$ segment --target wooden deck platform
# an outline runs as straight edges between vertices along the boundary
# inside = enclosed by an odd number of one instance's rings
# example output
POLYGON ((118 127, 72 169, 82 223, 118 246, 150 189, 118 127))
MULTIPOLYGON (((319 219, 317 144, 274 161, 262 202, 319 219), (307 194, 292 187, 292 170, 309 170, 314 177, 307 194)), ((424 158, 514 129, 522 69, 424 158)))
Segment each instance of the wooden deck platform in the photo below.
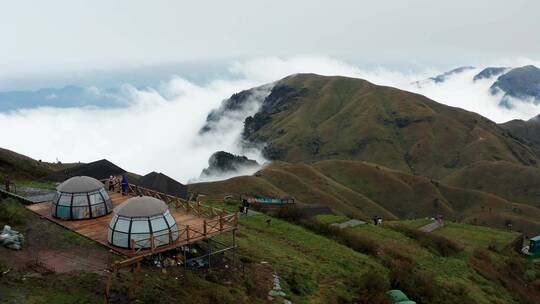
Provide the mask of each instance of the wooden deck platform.
MULTIPOLYGON (((189 212, 189 208, 186 210, 169 205, 171 215, 175 218, 178 226, 179 238, 174 243, 150 249, 141 249, 135 250, 116 247, 109 244, 107 238, 108 225, 112 217, 112 213, 106 216, 94 219, 82 220, 62 220, 52 217, 50 210, 52 202, 45 202, 26 206, 28 209, 51 221, 101 244, 109 248, 118 253, 129 257, 144 256, 161 252, 187 244, 210 238, 232 230, 236 228, 236 219, 229 216, 217 215, 208 217, 204 217, 193 212, 189 212)), ((118 193, 108 193, 115 207, 132 196, 124 196, 118 193)))

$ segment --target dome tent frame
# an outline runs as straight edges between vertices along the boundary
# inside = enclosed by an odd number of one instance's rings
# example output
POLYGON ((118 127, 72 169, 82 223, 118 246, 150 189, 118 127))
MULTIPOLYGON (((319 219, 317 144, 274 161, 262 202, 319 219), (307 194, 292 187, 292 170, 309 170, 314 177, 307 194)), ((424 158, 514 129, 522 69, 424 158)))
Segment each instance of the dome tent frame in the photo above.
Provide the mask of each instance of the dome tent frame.
POLYGON ((114 214, 108 226, 108 242, 114 246, 123 248, 132 249, 132 240, 135 240, 135 248, 147 248, 165 245, 172 243, 179 238, 178 227, 176 221, 168 209, 167 205, 161 201, 154 198, 143 196, 130 199, 119 206, 114 210, 114 214))
POLYGON ((57 192, 53 199, 51 207, 51 215, 62 220, 81 220, 92 219, 108 215, 112 211, 113 207, 112 202, 102 183, 90 177, 83 176, 79 176, 68 179, 57 187, 57 192))

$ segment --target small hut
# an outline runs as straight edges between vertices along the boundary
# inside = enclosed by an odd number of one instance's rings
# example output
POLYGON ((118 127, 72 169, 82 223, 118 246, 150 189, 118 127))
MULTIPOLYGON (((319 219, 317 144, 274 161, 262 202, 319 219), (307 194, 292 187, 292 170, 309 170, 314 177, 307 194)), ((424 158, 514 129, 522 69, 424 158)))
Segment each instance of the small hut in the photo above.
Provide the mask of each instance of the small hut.
POLYGON ((529 247, 529 251, 530 255, 536 256, 540 256, 540 235, 538 236, 536 236, 530 239, 529 247))
POLYGON ((408 298, 407 295, 400 290, 395 289, 393 290, 387 291, 386 293, 390 301, 389 303, 394 304, 415 304, 417 303, 413 301, 408 298))
POLYGON ((166 204, 162 201, 152 197, 142 196, 130 198, 115 208, 113 217, 110 222, 108 228, 108 242, 115 246, 125 248, 132 248, 131 239, 136 241, 136 248, 150 248, 152 244, 149 237, 153 236, 154 247, 157 247, 171 243, 178 239, 178 228, 175 219, 170 213, 166 204))
POLYGON ((57 192, 53 199, 51 207, 51 213, 54 217, 65 220, 75 220, 97 218, 109 214, 113 208, 111 200, 106 192, 102 183, 92 177, 84 176, 77 176, 69 179, 60 184, 57 188, 57 192))

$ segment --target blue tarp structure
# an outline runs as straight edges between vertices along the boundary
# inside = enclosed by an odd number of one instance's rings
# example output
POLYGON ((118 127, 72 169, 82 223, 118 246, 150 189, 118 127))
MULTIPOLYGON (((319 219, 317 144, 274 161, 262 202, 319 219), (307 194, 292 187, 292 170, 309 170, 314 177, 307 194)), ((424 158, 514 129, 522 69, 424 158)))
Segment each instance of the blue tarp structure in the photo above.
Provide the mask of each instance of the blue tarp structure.
POLYGON ((259 197, 255 197, 257 198, 252 198, 248 199, 248 202, 258 204, 290 204, 294 203, 294 199, 288 198, 277 198, 259 197))

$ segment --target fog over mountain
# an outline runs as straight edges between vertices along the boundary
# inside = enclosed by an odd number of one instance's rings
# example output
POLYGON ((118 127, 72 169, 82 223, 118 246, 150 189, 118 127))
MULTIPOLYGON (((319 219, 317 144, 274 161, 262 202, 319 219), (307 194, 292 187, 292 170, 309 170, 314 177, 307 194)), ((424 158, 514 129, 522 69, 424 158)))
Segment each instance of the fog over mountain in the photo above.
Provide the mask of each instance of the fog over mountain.
POLYGON ((15 110, 0 113, 0 130, 10 130, 2 135, 3 147, 17 151, 38 159, 53 161, 57 159, 64 162, 80 161, 87 162, 105 157, 123 167, 136 172, 160 171, 184 182, 198 177, 202 169, 207 166, 209 157, 216 151, 225 151, 254 159, 261 164, 265 162, 258 150, 244 151, 239 143, 244 119, 256 112, 267 91, 252 97, 254 102, 234 116, 218 122, 217 132, 203 134, 199 132, 211 111, 218 108, 222 101, 243 90, 266 84, 271 88, 271 83, 291 74, 306 72, 328 75, 340 75, 365 79, 376 84, 392 86, 419 93, 439 102, 476 112, 500 123, 515 119, 528 119, 540 113, 540 106, 533 103, 517 102, 511 109, 498 106, 500 96, 491 94, 489 88, 494 79, 489 78, 472 81, 483 68, 474 68, 451 74, 442 82, 428 82, 419 87, 413 82, 443 73, 430 68, 418 73, 405 73, 382 68, 365 69, 328 57, 305 56, 284 58, 272 57, 232 62, 225 76, 199 85, 177 76, 173 76, 156 87, 137 88, 125 83, 119 91, 123 104, 119 107, 100 106, 59 108, 48 105, 15 110))

